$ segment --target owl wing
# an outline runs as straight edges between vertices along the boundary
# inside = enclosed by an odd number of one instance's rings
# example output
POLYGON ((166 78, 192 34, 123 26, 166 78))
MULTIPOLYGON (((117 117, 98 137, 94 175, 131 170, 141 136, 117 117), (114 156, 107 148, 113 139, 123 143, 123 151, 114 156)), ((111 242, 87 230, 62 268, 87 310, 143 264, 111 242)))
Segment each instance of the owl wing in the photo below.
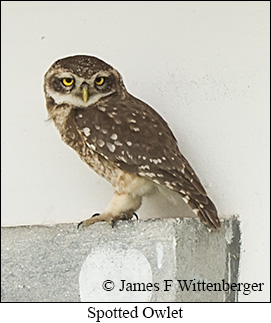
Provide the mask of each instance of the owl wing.
POLYGON ((79 108, 74 110, 73 118, 77 130, 83 138, 87 147, 113 163, 118 167, 129 173, 135 173, 140 176, 148 178, 158 185, 163 185, 181 194, 184 200, 201 219, 205 224, 212 228, 218 228, 220 224, 215 206, 208 197, 199 179, 190 165, 179 150, 176 139, 167 124, 159 114, 149 106, 140 100, 130 95, 123 100, 111 98, 110 105, 99 103, 89 108, 79 108))

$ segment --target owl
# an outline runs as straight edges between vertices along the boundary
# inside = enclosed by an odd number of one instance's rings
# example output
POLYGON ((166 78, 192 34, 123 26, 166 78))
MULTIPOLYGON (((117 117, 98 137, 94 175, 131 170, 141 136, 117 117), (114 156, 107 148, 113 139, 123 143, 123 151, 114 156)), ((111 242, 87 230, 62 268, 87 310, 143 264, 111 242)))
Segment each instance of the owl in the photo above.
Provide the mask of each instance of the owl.
POLYGON ((208 196, 197 175, 180 151, 176 139, 166 122, 152 107, 130 94, 126 89, 121 76, 117 70, 103 61, 95 57, 83 55, 77 55, 56 60, 44 76, 44 90, 49 117, 54 123, 60 134, 63 141, 75 150, 82 160, 97 173, 111 183, 114 189, 113 198, 105 210, 80 223, 81 226, 86 227, 99 221, 107 221, 112 224, 119 220, 126 220, 131 219, 142 203, 142 198, 160 188, 177 192, 204 224, 211 229, 216 229, 221 226, 215 206, 208 196))

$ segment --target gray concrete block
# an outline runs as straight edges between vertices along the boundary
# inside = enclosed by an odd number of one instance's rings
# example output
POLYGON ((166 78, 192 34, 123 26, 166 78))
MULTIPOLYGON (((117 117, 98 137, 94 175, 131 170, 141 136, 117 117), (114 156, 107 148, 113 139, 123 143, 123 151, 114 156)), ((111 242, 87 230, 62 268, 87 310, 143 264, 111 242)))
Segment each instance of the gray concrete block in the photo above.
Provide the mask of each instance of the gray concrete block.
POLYGON ((86 229, 78 230, 75 224, 62 224, 51 226, 35 226, 5 227, 1 229, 2 235, 2 277, 1 300, 5 302, 59 302, 98 301, 149 301, 172 302, 176 301, 189 302, 237 301, 237 292, 233 290, 215 291, 193 291, 193 284, 212 283, 238 283, 238 277, 240 250, 240 234, 239 223, 236 217, 224 220, 221 230, 210 232, 196 219, 191 218, 177 219, 160 219, 141 221, 118 222, 113 229, 106 223, 98 223, 86 229), (183 292, 179 285, 186 284, 184 280, 192 289, 183 292))

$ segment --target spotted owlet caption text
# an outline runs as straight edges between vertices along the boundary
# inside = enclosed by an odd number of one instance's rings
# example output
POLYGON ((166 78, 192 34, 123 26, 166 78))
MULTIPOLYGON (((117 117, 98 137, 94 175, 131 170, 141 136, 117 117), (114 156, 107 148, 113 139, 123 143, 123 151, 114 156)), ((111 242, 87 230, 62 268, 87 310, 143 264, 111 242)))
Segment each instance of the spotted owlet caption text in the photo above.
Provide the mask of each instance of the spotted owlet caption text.
POLYGON ((90 306, 88 309, 88 318, 95 320, 95 322, 100 322, 104 319, 112 319, 110 318, 119 319, 130 319, 128 318, 142 319, 146 318, 147 319, 175 319, 173 318, 179 319, 183 318, 183 309, 177 304, 172 309, 172 306, 167 306, 159 309, 155 309, 151 306, 147 306, 143 307, 135 306, 131 309, 124 309, 121 307, 115 307, 112 309, 103 310, 105 309, 99 309, 94 306, 90 306))

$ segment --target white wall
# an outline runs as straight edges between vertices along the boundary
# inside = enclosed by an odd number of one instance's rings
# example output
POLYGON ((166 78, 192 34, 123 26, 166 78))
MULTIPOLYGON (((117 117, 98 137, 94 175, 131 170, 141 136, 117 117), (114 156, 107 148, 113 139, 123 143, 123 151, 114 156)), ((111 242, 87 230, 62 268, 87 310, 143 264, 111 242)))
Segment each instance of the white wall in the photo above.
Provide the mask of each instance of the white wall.
MULTIPOLYGON (((111 198, 112 190, 109 184, 99 177, 79 160, 75 153, 62 142, 53 124, 45 121, 47 117, 42 86, 44 73, 57 58, 82 53, 97 56, 117 68, 123 76, 127 89, 154 107, 168 122, 179 141, 181 150, 194 167, 220 212, 221 217, 239 213, 242 222, 243 244, 240 282, 265 282, 264 292, 253 293, 249 296, 240 296, 240 301, 267 301, 269 292, 269 103, 269 2, 263 2, 89 2, 3 1, 2 6, 2 186, 3 190, 2 225, 43 224, 63 222, 75 222, 103 209, 111 198)), ((178 208, 168 209, 168 204, 155 197, 147 201, 138 213, 141 217, 153 216, 176 215, 178 208)))

